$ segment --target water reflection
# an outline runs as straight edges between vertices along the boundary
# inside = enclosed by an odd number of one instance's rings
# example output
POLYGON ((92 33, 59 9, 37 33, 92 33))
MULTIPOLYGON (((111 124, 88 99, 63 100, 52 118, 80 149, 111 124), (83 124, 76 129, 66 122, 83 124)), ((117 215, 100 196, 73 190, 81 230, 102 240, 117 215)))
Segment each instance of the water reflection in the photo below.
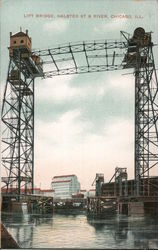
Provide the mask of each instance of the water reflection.
POLYGON ((48 224, 52 225, 52 215, 48 215, 34 214, 36 215, 30 214, 14 214, 16 213, 10 214, 6 213, 2 213, 2 221, 21 247, 25 246, 27 248, 33 248, 33 244, 34 238, 33 240, 34 229, 38 226, 42 224, 44 224, 48 225, 48 224))
POLYGON ((158 249, 158 218, 133 218, 125 216, 117 216, 104 219, 87 219, 86 215, 82 214, 81 215, 77 214, 69 215, 64 214, 44 215, 30 215, 26 214, 22 215, 8 214, 2 214, 2 220, 3 222, 10 232, 15 238, 20 246, 24 248, 47 248, 51 247, 58 248, 107 248, 130 249, 128 248, 136 249, 153 248, 158 249))
MULTIPOLYGON (((134 239, 134 244, 135 248, 144 249, 154 248, 158 249, 158 219, 157 217, 151 218, 152 217, 148 217, 143 219, 139 222, 139 225, 137 222, 137 227, 136 225, 135 230, 132 230, 132 232, 134 239), (142 229, 144 230, 141 230, 142 229)), ((130 226, 134 229, 134 223, 132 222, 130 222, 130 226)))
MULTIPOLYGON (((113 237, 115 244, 114 249, 117 245, 119 249, 120 248, 122 247, 126 249, 127 248, 144 249, 153 248, 158 249, 158 218, 150 218, 152 217, 144 218, 132 218, 125 216, 118 216, 114 219, 115 218, 108 218, 103 220, 92 219, 88 219, 87 221, 90 225, 94 227, 96 231, 96 236, 100 234, 100 232, 105 235, 106 233, 106 240, 108 237, 107 238, 108 233, 113 237)), ((112 240, 111 243, 113 244, 112 240)))

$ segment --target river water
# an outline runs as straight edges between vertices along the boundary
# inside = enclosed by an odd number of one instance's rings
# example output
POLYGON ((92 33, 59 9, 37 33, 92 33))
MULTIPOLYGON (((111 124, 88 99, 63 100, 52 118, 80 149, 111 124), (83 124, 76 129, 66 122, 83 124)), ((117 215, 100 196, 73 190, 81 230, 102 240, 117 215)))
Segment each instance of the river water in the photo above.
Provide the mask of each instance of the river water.
POLYGON ((8 230, 13 236, 21 248, 67 248, 98 249, 106 248, 109 249, 144 249, 153 248, 158 249, 158 218, 156 217, 140 218, 123 216, 117 215, 116 217, 99 220, 100 219, 87 219, 86 214, 66 215, 61 214, 45 215, 14 214, 8 213, 2 213, 2 221, 8 230))

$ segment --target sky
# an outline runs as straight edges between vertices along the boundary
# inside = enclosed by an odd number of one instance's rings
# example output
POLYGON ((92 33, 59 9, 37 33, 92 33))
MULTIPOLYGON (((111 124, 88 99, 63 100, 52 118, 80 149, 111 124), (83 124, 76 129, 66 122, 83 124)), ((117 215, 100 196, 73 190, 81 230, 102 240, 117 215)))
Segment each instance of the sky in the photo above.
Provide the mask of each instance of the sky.
MULTIPOLYGON (((116 167, 126 167, 128 171, 128 175, 129 179, 134 177, 134 76, 125 70, 124 71, 108 72, 78 75, 63 76, 42 80, 37 78, 35 82, 35 184, 37 187, 50 188, 51 179, 56 175, 67 174, 76 174, 81 184, 81 189, 92 189, 91 185, 95 177, 96 173, 104 173, 105 181, 109 181, 114 173, 116 167)), ((2 99, 7 73, 7 69, 9 61, 9 55, 7 47, 9 46, 9 32, 15 33, 19 31, 21 27, 24 32, 27 28, 32 39, 32 49, 43 49, 52 48, 59 44, 81 41, 103 39, 122 39, 120 33, 121 30, 128 32, 132 35, 136 27, 143 27, 147 32, 152 31, 153 42, 157 44, 158 38, 158 34, 157 30, 158 22, 157 16, 158 10, 158 0, 152 0, 59 0, 2 0, 1 5, 1 35, 0 39, 1 45, 1 97, 2 99), (66 15, 71 15, 67 19, 66 15), (91 14, 91 18, 87 17, 91 14)), ((155 46, 154 52, 156 55, 157 51, 155 46)), ((157 57, 155 60, 157 66, 157 57)))

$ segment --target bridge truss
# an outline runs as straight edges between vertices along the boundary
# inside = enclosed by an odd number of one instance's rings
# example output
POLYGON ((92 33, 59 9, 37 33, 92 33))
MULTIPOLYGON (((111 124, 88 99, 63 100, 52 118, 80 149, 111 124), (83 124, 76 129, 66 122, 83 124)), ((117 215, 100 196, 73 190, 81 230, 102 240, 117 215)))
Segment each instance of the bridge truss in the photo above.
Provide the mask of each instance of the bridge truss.
POLYGON ((36 77, 51 78, 57 76, 97 72, 120 70, 130 68, 134 69, 135 81, 135 191, 137 195, 149 195, 150 184, 147 191, 140 184, 140 179, 145 178, 149 181, 149 173, 151 168, 158 166, 158 83, 155 66, 153 52, 153 44, 151 40, 151 33, 147 33, 141 28, 137 28, 131 38, 127 37, 123 34, 125 38, 124 42, 118 41, 94 41, 68 44, 49 49, 42 50, 29 53, 24 49, 14 49, 13 54, 10 58, 2 108, 3 133, 2 134, 3 149, 2 154, 2 164, 7 175, 2 177, 4 184, 8 191, 16 189, 20 195, 21 188, 24 187, 27 194, 29 187, 33 190, 34 168, 34 83, 36 77), (37 64, 33 58, 40 58, 40 63, 37 64))

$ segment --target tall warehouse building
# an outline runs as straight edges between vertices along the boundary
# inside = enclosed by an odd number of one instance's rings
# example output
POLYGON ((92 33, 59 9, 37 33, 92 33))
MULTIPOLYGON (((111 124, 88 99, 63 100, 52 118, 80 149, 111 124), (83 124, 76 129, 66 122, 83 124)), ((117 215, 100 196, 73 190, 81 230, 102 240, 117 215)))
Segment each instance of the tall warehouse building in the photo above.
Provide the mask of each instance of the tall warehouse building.
POLYGON ((63 199, 68 198, 72 198, 72 194, 76 194, 80 192, 80 184, 76 175, 63 175, 61 176, 54 176, 52 180, 52 188, 54 191, 54 198, 59 198, 63 199))

